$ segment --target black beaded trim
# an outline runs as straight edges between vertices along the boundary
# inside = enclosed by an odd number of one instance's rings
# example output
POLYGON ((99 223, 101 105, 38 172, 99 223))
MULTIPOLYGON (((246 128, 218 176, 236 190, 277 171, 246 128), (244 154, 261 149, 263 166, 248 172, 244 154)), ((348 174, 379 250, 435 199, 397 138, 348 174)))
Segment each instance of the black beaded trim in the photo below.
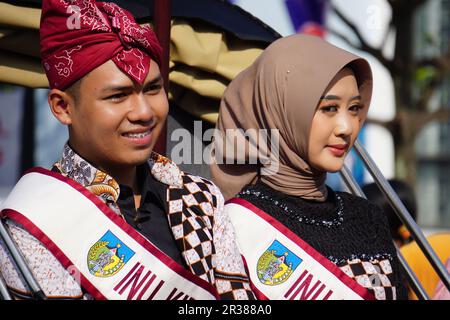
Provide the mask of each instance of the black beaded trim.
POLYGON ((283 210, 283 212, 287 214, 289 218, 307 224, 319 226, 323 226, 329 228, 341 225, 344 220, 343 215, 344 210, 343 201, 341 197, 336 192, 337 204, 337 217, 332 220, 318 220, 309 217, 303 216, 299 213, 294 211, 280 201, 266 195, 259 191, 250 190, 246 190, 240 192, 236 197, 242 197, 242 195, 250 195, 254 196, 259 199, 264 200, 270 201, 283 210))
POLYGON ((337 258, 333 256, 328 256, 327 259, 331 261, 337 265, 340 265, 348 263, 348 262, 353 260, 358 259, 362 261, 370 261, 379 260, 377 261, 388 259, 392 261, 393 259, 392 255, 388 253, 384 253, 382 254, 377 254, 373 255, 369 254, 359 254, 357 255, 353 254, 350 256, 346 258, 337 258))
POLYGON ((220 272, 216 270, 215 270, 214 274, 216 279, 219 279, 233 281, 240 281, 242 282, 249 281, 249 278, 245 276, 238 275, 232 274, 228 274, 220 272))

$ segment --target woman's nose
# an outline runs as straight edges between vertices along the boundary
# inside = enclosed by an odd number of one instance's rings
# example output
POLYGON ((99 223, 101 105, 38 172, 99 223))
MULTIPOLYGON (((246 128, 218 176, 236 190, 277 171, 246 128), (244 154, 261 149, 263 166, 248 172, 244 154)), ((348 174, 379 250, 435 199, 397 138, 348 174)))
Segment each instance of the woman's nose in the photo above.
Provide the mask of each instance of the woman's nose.
POLYGON ((353 122, 351 116, 345 113, 341 114, 336 117, 335 132, 336 136, 350 136, 353 132, 353 122))

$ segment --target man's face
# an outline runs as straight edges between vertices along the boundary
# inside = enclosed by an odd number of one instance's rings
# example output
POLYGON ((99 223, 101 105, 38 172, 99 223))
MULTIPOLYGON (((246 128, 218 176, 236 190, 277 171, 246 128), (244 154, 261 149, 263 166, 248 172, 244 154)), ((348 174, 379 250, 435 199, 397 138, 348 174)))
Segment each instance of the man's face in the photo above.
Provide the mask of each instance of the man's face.
POLYGON ((168 111, 168 102, 159 68, 155 62, 151 60, 149 72, 142 86, 134 82, 121 71, 113 62, 110 60, 89 73, 81 82, 77 99, 73 100, 73 106, 70 110, 69 141, 71 147, 85 159, 106 172, 115 171, 119 168, 136 166, 145 162, 149 157, 164 124, 168 111))

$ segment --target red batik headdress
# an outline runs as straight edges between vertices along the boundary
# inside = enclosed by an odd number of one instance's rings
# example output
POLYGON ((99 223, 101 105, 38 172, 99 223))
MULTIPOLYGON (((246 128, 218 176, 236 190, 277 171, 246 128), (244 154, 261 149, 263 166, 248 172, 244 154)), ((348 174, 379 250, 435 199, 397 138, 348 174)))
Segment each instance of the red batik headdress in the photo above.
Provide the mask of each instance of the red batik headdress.
POLYGON ((142 84, 149 71, 149 63, 151 59, 160 65, 162 50, 156 36, 150 27, 142 27, 136 23, 133 16, 126 10, 113 3, 99 2, 92 0, 44 0, 42 10, 40 29, 40 37, 42 62, 51 88, 65 89, 95 68, 111 59, 119 68, 133 80, 142 84))

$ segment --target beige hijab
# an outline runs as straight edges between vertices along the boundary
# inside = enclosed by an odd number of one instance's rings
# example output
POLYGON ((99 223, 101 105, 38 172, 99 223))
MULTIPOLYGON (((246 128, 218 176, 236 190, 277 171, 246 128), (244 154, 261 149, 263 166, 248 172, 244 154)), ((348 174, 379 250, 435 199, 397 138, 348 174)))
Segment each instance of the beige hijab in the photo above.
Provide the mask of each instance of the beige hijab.
MULTIPOLYGON (((263 182, 275 189, 288 194, 319 201, 326 200, 327 194, 325 183, 326 172, 320 172, 312 168, 308 163, 308 144, 311 125, 314 114, 321 97, 332 79, 343 67, 351 67, 355 74, 364 106, 369 106, 372 92, 372 73, 367 61, 342 49, 336 47, 317 37, 296 34, 276 41, 269 46, 250 67, 239 74, 229 85, 221 102, 217 126, 221 134, 220 139, 216 136, 214 141, 211 171, 214 182, 220 187, 226 199, 233 197, 246 185, 260 177, 263 182), (228 153, 223 148, 231 137, 225 133, 227 129, 267 129, 279 129, 279 153, 276 157, 278 170, 270 174, 261 175, 261 170, 268 166, 273 166, 273 162, 269 163, 249 164, 249 157, 254 156, 255 150, 246 146, 245 152, 228 153)), ((261 155, 274 156, 270 143, 262 144, 240 135, 237 145, 245 143, 258 147, 257 155, 261 159, 261 155)))

